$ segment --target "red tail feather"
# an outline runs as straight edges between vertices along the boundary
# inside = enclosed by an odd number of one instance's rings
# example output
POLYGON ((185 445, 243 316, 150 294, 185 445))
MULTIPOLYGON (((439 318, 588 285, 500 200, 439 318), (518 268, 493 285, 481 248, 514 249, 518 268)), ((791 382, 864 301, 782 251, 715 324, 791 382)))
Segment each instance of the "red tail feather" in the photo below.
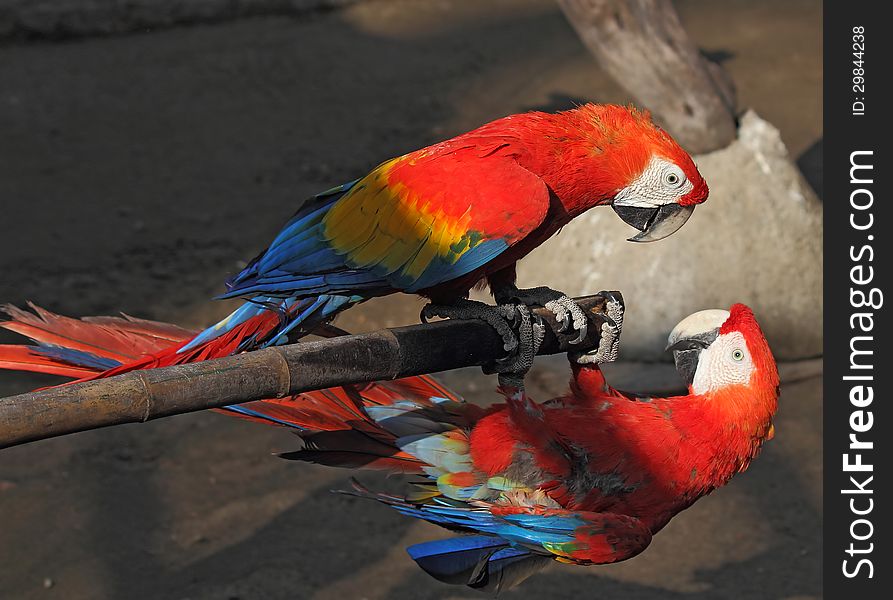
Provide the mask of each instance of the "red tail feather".
POLYGON ((0 323, 0 327, 16 332, 37 342, 85 352, 123 362, 129 362, 143 355, 158 352, 192 337, 195 333, 169 324, 128 317, 86 317, 82 319, 74 319, 56 314, 33 304, 28 303, 34 314, 7 304, 1 308, 12 320, 0 323))
MULTIPOLYGON (((263 337, 279 324, 278 316, 272 310, 262 313, 207 343, 185 352, 177 352, 195 333, 173 325, 129 317, 88 317, 77 319, 61 316, 29 303, 34 314, 9 305, 2 308, 13 320, 0 323, 0 327, 19 333, 35 341, 123 362, 121 366, 106 370, 69 364, 62 359, 38 353, 26 346, 0 345, 0 368, 23 371, 31 371, 71 377, 80 381, 103 378, 131 371, 200 361, 233 354, 244 340, 252 336, 263 337)), ((356 432, 386 445, 393 441, 393 437, 380 428, 364 411, 362 407, 389 405, 404 399, 427 406, 433 398, 460 399, 429 376, 420 376, 393 381, 315 391, 284 398, 255 401, 240 405, 261 416, 255 416, 224 410, 225 414, 267 424, 288 424, 309 432, 356 432)), ((376 458, 374 462, 382 467, 400 465, 401 470, 419 468, 417 459, 393 449, 390 456, 376 458)), ((359 453, 344 455, 359 461, 359 453)), ((326 458, 330 463, 336 459, 333 453, 326 458)))
MULTIPOLYGON (((260 414, 306 430, 323 432, 332 431, 355 430, 375 438, 381 437, 381 428, 362 410, 362 406, 386 406, 402 400, 407 400, 423 405, 430 404, 431 398, 438 397, 461 402, 460 397, 446 389, 429 376, 423 375, 386 382, 369 383, 364 386, 349 386, 315 391, 282 398, 248 402, 240 405, 260 414)), ((229 413, 246 420, 275 424, 256 416, 229 413)))
POLYGON ((9 345, 0 345, 0 369, 36 372, 75 378, 85 377, 95 373, 93 369, 68 365, 52 358, 35 353, 27 346, 9 345))
MULTIPOLYGON (((254 336, 262 339, 279 325, 279 316, 274 311, 266 311, 238 325, 231 330, 198 346, 182 352, 179 350, 195 335, 190 331, 188 336, 156 352, 144 355, 140 358, 125 363, 120 366, 86 378, 91 379, 103 378, 143 369, 156 368, 201 361, 233 355, 237 352, 243 341, 254 336)), ((109 319, 107 316, 98 319, 109 319)), ((176 328, 172 324, 169 328, 176 328)))

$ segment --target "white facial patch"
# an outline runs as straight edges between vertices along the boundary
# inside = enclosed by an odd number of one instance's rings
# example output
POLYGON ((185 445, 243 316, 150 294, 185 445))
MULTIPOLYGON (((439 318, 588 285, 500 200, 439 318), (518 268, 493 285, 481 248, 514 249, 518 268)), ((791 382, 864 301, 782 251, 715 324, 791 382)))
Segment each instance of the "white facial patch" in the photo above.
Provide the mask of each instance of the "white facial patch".
POLYGON ((660 157, 654 156, 641 174, 632 183, 617 194, 614 199, 614 203, 622 206, 645 207, 657 207, 675 202, 693 190, 693 184, 687 178, 683 170, 678 166, 660 157))
POLYGON ((698 360, 698 365, 692 383, 692 389, 695 394, 703 394, 730 385, 749 383, 755 368, 743 335, 739 332, 732 332, 718 336, 711 345, 700 353, 698 360))

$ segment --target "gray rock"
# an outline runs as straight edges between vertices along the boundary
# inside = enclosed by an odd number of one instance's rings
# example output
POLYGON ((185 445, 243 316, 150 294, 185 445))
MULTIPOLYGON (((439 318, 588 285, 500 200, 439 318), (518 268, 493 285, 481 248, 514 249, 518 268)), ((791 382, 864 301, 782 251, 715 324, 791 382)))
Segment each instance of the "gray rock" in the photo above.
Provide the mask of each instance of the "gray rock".
POLYGON ((648 244, 636 244, 624 241, 635 231, 623 224, 610 209, 597 208, 580 217, 519 264, 519 285, 547 285, 576 296, 606 289, 622 290, 628 306, 621 349, 621 359, 651 360, 669 358, 662 352, 668 331, 687 314, 706 308, 727 308, 737 301, 752 306, 778 359, 793 359, 818 356, 822 351, 823 302, 822 297, 822 212, 820 203, 791 160, 776 128, 750 111, 742 118, 736 142, 726 148, 695 159, 711 190, 709 200, 697 209, 685 227, 668 239, 648 244))

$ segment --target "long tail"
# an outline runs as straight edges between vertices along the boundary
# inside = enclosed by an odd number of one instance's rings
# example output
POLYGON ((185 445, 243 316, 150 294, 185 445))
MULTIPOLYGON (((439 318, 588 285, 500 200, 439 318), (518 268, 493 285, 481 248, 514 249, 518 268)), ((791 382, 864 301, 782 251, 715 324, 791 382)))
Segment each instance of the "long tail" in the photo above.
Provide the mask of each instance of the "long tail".
POLYGON ((9 317, 10 321, 0 322, 0 327, 20 334, 32 340, 35 345, 0 345, 0 368, 12 370, 46 373, 79 379, 95 377, 130 364, 146 362, 149 357, 162 357, 194 336, 194 332, 170 324, 134 318, 126 315, 119 317, 89 317, 75 319, 59 315, 29 303, 32 313, 10 305, 0 307, 9 317))
POLYGON ((202 361, 287 342, 290 331, 300 337, 329 322, 339 312, 364 299, 356 297, 325 295, 315 298, 291 299, 254 298, 248 301, 219 323, 199 333, 168 324, 129 317, 88 317, 77 319, 61 316, 31 304, 33 314, 10 305, 0 307, 12 320, 0 323, 0 327, 22 334, 37 343, 32 346, 0 345, 0 368, 41 372, 87 380, 112 376, 136 370, 202 361))
MULTIPOLYGON (((421 473, 432 464, 400 449, 398 440, 417 431, 444 431, 462 423, 466 416, 450 413, 447 407, 462 402, 459 397, 428 376, 418 376, 393 381, 315 391, 279 399, 260 400, 226 407, 220 411, 248 420, 292 428, 306 441, 304 448, 285 457, 335 466, 383 469, 406 473, 421 473)), ((56 314, 31 304, 33 313, 8 305, 1 308, 11 318, 0 326, 30 338, 33 345, 0 345, 0 368, 54 374, 81 381, 106 377, 135 370, 203 360, 235 353, 252 340, 268 340, 281 329, 281 319, 275 311, 259 310, 244 318, 207 342, 194 344, 196 337, 193 332, 173 325, 128 317, 89 317, 74 319, 56 314)))

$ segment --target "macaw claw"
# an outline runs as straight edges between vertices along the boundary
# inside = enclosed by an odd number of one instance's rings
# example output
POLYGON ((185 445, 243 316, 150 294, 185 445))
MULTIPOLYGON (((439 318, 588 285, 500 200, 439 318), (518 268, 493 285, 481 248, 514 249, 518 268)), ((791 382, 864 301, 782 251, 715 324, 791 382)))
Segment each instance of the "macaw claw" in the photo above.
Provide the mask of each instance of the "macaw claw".
POLYGON ((432 303, 424 306, 420 314, 420 320, 425 324, 430 319, 435 317, 458 320, 482 320, 492 327, 502 337, 504 350, 508 352, 514 351, 518 346, 518 339, 513 330, 511 324, 517 319, 515 306, 507 305, 492 306, 479 302, 465 299, 461 299, 452 305, 438 305, 432 303))
POLYGON ((545 327, 540 317, 532 313, 525 304, 504 304, 493 306, 463 298, 453 305, 425 305, 420 315, 421 321, 427 323, 429 318, 436 317, 455 319, 477 319, 485 322, 495 329, 502 338, 504 349, 509 355, 483 367, 486 374, 498 373, 500 385, 522 388, 524 377, 531 367, 540 346, 545 336, 545 327))
POLYGON ((616 361, 619 355, 619 346, 625 309, 622 297, 617 292, 603 291, 598 294, 606 298, 606 303, 600 332, 599 345, 595 352, 583 353, 573 357, 576 362, 583 364, 598 364, 616 361))
POLYGON ((545 326, 540 317, 532 312, 526 305, 514 305, 519 316, 518 331, 518 344, 517 351, 510 356, 483 367, 484 373, 497 373, 500 387, 505 388, 512 387, 523 390, 525 376, 532 366, 540 346, 545 336, 545 326))
POLYGON ((558 321, 562 322, 562 326, 558 331, 563 333, 571 330, 575 330, 579 333, 574 339, 569 341, 570 344, 579 344, 587 337, 588 331, 588 321, 586 315, 573 299, 565 295, 562 295, 556 299, 546 302, 544 306, 553 313, 558 321))
POLYGON ((526 289, 520 289, 513 285, 496 291, 494 295, 498 303, 519 303, 530 306, 543 306, 552 313, 560 324, 558 333, 565 333, 575 330, 579 333, 570 343, 579 345, 588 335, 588 321, 585 312, 578 306, 574 300, 563 293, 544 286, 526 289))

